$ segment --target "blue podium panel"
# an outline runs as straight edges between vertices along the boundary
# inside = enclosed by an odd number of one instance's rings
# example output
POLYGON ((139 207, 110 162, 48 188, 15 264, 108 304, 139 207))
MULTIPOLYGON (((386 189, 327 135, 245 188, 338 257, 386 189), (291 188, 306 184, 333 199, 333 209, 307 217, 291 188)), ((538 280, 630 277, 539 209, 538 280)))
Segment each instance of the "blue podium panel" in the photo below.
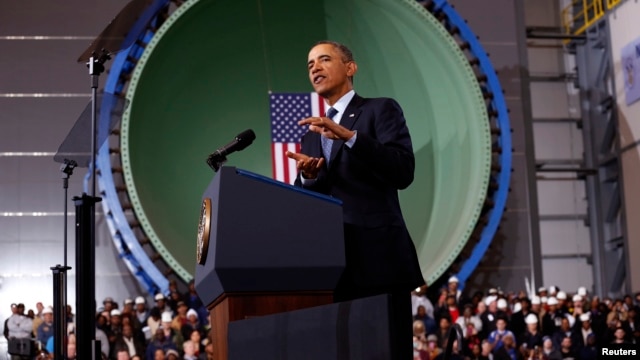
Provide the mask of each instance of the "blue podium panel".
POLYGON ((251 292, 285 292, 334 289, 345 265, 342 206, 339 200, 269 179, 260 175, 230 167, 222 167, 205 191, 203 199, 211 199, 211 227, 205 263, 196 265, 195 286, 203 302, 208 305, 224 293, 251 292))
POLYGON ((393 313, 390 309, 390 295, 379 295, 373 297, 265 316, 261 316, 243 320, 229 322, 228 343, 229 349, 228 360, 247 359, 276 360, 285 359, 325 360, 330 359, 371 359, 386 360, 397 359, 393 355, 394 340, 391 329, 393 313))

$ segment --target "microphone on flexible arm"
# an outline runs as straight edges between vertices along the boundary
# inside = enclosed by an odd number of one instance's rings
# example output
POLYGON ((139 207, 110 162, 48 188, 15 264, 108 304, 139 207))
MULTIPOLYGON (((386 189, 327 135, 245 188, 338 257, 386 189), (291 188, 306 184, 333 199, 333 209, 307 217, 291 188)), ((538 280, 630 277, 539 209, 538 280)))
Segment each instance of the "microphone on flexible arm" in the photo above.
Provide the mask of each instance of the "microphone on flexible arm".
POLYGON ((226 156, 234 152, 243 150, 247 147, 252 144, 256 137, 252 129, 247 129, 236 136, 234 140, 228 144, 218 149, 207 157, 207 163, 216 173, 219 169, 223 163, 227 161, 226 156))

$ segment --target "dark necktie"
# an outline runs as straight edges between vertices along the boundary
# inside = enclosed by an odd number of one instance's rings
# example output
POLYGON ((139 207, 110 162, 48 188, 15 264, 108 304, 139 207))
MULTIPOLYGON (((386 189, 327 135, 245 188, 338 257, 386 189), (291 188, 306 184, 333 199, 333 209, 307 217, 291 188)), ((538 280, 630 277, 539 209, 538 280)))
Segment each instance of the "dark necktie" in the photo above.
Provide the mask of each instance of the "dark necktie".
MULTIPOLYGON (((328 166, 331 153, 331 151, 333 140, 328 138, 324 136, 321 136, 321 141, 323 153, 325 160, 328 166)), ((327 111, 325 116, 333 120, 333 118, 338 112, 337 110, 332 107, 330 107, 327 111)))

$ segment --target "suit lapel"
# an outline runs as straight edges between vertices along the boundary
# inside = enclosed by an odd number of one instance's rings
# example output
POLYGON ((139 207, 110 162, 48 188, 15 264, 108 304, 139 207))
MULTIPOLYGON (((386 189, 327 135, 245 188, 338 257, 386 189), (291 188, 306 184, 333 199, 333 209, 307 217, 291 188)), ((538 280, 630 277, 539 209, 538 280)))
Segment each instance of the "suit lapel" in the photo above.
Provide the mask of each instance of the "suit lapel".
MULTIPOLYGON (((352 129, 361 112, 360 106, 365 100, 356 93, 346 108, 345 111, 340 120, 340 125, 352 131, 352 129)), ((342 148, 344 141, 340 140, 334 140, 332 145, 330 158, 329 167, 331 167, 337 155, 342 148)))

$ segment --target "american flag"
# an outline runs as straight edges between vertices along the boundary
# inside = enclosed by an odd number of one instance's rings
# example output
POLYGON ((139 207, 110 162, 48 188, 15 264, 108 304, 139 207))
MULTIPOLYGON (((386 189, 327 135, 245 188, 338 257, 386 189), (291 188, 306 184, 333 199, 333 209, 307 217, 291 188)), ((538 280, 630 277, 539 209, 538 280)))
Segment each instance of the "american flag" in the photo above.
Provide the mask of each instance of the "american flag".
POLYGON ((307 131, 308 127, 299 126, 297 122, 307 117, 324 115, 325 111, 324 109, 325 105, 323 100, 317 93, 270 93, 270 103, 272 147, 272 160, 273 178, 286 183, 293 184, 297 175, 296 162, 286 156, 286 151, 296 152, 300 152, 300 142, 301 138, 307 131))

